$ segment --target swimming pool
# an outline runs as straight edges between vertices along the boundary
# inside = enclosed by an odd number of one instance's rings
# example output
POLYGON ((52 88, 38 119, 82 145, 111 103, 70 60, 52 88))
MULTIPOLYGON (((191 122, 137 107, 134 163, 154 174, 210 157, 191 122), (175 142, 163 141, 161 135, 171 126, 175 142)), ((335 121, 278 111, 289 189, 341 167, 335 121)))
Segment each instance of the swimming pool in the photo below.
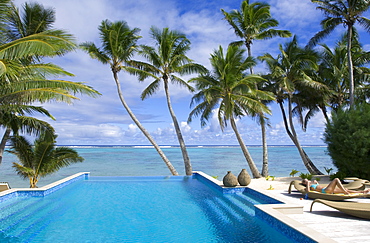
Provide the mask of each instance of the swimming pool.
POLYGON ((235 193, 223 193, 215 187, 211 186, 198 176, 184 177, 100 177, 86 176, 71 183, 57 187, 52 187, 51 191, 18 192, 0 201, 0 242, 294 242, 255 215, 254 205, 268 203, 279 203, 273 199, 263 198, 247 192, 235 193))

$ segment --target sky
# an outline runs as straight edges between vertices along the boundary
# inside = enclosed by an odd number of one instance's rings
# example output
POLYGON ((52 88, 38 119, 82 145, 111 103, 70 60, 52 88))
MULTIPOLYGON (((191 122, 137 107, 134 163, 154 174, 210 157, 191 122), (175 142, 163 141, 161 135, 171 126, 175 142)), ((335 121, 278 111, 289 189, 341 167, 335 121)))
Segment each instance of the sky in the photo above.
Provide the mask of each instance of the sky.
MULTIPOLYGON (((91 41, 100 46, 98 27, 103 20, 118 21, 126 21, 131 28, 141 28, 139 44, 154 45, 148 33, 151 26, 162 28, 166 27, 184 33, 191 42, 191 49, 187 54, 195 62, 201 64, 210 69, 209 57, 220 45, 225 49, 230 42, 238 40, 233 31, 224 19, 220 9, 228 11, 240 8, 241 0, 93 0, 37 0, 46 7, 53 7, 56 12, 55 28, 63 29, 74 35, 78 43, 91 41)), ((92 59, 80 49, 59 58, 54 58, 50 61, 73 73, 76 77, 64 79, 79 82, 84 82, 103 94, 97 98, 82 96, 71 105, 55 102, 42 105, 56 118, 56 122, 42 117, 38 117, 50 123, 55 129, 58 135, 57 143, 61 145, 148 145, 149 143, 132 121, 120 102, 109 66, 92 59)), ((148 79, 140 83, 135 76, 121 72, 119 76, 125 99, 139 120, 160 145, 178 145, 172 121, 168 111, 163 88, 155 94, 142 102, 140 94, 152 80, 148 79)), ((190 103, 193 94, 177 86, 170 86, 171 101, 187 145, 238 145, 233 131, 229 126, 221 132, 216 116, 205 126, 201 128, 199 118, 194 118, 190 124, 186 123, 191 110, 190 103)), ((271 7, 271 16, 279 21, 278 29, 290 30, 297 38, 302 47, 319 29, 323 15, 310 0, 265 0, 271 7)), ((267 130, 267 145, 292 145, 284 127, 280 110, 276 104, 271 104, 270 126, 267 130)), ((296 128, 300 142, 304 145, 325 145, 322 139, 325 126, 323 116, 319 114, 309 122, 307 131, 303 132, 297 122, 296 128)), ((261 145, 261 133, 259 125, 252 118, 245 117, 237 121, 238 128, 247 145, 261 145)), ((290 41, 291 38, 277 38, 253 42, 252 53, 256 57, 267 52, 276 57, 278 53, 278 45, 290 41)), ((344 32, 344 28, 338 27, 331 36, 323 41, 331 46, 344 32)), ((370 48, 369 34, 360 29, 361 41, 368 52, 370 48)), ((267 69, 260 62, 255 68, 255 72, 266 73, 267 69)), ((27 1, 15 0, 16 6, 20 7, 27 1)))

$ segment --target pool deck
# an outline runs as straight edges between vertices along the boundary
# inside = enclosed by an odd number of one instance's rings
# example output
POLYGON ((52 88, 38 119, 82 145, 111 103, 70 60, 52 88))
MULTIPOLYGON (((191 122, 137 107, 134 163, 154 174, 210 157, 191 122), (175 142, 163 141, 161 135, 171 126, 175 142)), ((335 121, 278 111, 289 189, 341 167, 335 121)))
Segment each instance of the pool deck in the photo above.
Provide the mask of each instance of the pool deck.
MULTIPOLYGON (((299 177, 285 177, 283 178, 275 178, 274 182, 271 179, 267 182, 265 178, 257 179, 253 179, 249 187, 290 205, 296 205, 298 209, 303 207, 303 212, 299 210, 291 210, 287 213, 284 213, 284 217, 288 217, 288 220, 291 226, 297 229, 301 228, 303 226, 308 235, 315 234, 317 232, 324 236, 319 242, 339 242, 343 243, 348 242, 370 242, 370 220, 362 219, 350 216, 320 203, 315 203, 312 212, 310 212, 310 207, 313 200, 309 199, 305 200, 302 194, 298 192, 293 188, 291 194, 288 194, 288 188, 291 181, 296 179, 299 180, 299 177), (268 190, 270 186, 275 189, 268 190), (324 238, 328 237, 331 241, 324 238)), ((358 198, 360 199, 352 199, 347 201, 357 201, 365 203, 370 203, 370 199, 358 198)), ((328 176, 322 176, 320 183, 327 184, 329 180, 328 176)))

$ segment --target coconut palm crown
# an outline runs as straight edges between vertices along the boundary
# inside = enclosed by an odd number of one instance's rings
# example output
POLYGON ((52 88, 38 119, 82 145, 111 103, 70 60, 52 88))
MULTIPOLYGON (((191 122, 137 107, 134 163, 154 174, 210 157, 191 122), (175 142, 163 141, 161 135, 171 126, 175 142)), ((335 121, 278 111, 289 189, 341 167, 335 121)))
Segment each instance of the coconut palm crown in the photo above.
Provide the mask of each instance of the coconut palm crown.
POLYGON ((248 52, 248 56, 252 56, 251 51, 251 46, 254 40, 263 40, 270 39, 277 36, 282 37, 290 37, 292 34, 287 30, 278 30, 274 28, 278 26, 279 22, 275 19, 271 17, 270 10, 270 5, 266 3, 258 2, 250 3, 250 0, 246 0, 241 3, 240 10, 233 10, 227 13, 225 10, 221 9, 225 17, 225 18, 232 27, 238 37, 243 40, 234 42, 232 43, 240 45, 244 43, 247 48, 248 52))

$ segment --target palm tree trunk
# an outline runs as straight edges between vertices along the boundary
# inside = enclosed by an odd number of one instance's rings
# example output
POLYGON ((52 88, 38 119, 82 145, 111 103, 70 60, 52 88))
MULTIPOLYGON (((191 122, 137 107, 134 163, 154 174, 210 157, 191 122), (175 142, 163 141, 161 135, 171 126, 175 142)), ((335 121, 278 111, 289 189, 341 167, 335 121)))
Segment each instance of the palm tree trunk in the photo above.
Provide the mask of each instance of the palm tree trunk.
POLYGON ((247 161, 252 174, 254 178, 260 178, 262 177, 257 168, 251 156, 238 131, 235 121, 233 117, 231 117, 230 120, 230 122, 241 148, 244 155, 247 161))
POLYGON ((280 108, 282 112, 283 119, 287 134, 289 136, 296 147, 306 168, 309 172, 311 174, 319 175, 323 175, 324 174, 317 169, 317 168, 310 159, 300 144, 294 127, 293 120, 291 99, 289 96, 288 100, 289 118, 289 126, 288 123, 287 118, 285 112, 282 102, 279 102, 280 108))
MULTIPOLYGON (((248 57, 252 57, 251 49, 251 45, 250 44, 246 42, 246 45, 248 53, 248 57)), ((253 67, 252 65, 250 68, 250 74, 254 74, 253 67)))
POLYGON ((2 161, 5 148, 6 144, 7 141, 10 135, 11 131, 11 129, 10 128, 6 128, 6 130, 2 138, 0 145, 0 166, 2 162, 2 161))
POLYGON ((268 167, 268 154, 267 149, 266 132, 266 124, 264 119, 262 117, 261 122, 262 139, 263 149, 263 159, 262 172, 262 176, 265 177, 269 176, 268 167))
POLYGON ((113 72, 113 75, 116 83, 117 89, 121 102, 131 118, 141 131, 155 148, 162 159, 165 163, 172 174, 176 176, 179 175, 178 173, 166 156, 158 145, 146 129, 144 128, 128 106, 123 96, 121 89, 120 82, 119 83, 117 72, 113 72))
MULTIPOLYGON (((267 177, 269 173, 268 172, 268 151, 266 135, 266 124, 262 114, 260 114, 260 119, 261 133, 262 139, 263 157, 262 176, 265 177, 267 177)), ((248 51, 248 57, 252 57, 251 48, 251 44, 246 41, 245 43, 248 51)), ((253 66, 251 66, 250 69, 250 73, 253 74, 254 74, 253 66)), ((256 85, 256 90, 257 88, 257 83, 256 85)))
POLYGON ((349 76, 350 88, 349 86, 350 98, 350 106, 351 108, 354 104, 354 88, 355 90, 354 83, 353 65, 352 60, 352 54, 351 50, 352 44, 352 25, 348 25, 347 44, 347 56, 348 60, 349 76))
POLYGON ((164 78, 164 85, 167 102, 168 107, 171 117, 173 121, 176 133, 179 143, 184 161, 186 175, 192 175, 193 171, 192 172, 192 167, 187 151, 183 137, 176 116, 172 107, 170 97, 168 84, 168 80, 164 78))
POLYGON ((33 177, 29 177, 30 183, 30 188, 37 188, 36 183, 37 185, 38 179, 34 177, 33 177))

